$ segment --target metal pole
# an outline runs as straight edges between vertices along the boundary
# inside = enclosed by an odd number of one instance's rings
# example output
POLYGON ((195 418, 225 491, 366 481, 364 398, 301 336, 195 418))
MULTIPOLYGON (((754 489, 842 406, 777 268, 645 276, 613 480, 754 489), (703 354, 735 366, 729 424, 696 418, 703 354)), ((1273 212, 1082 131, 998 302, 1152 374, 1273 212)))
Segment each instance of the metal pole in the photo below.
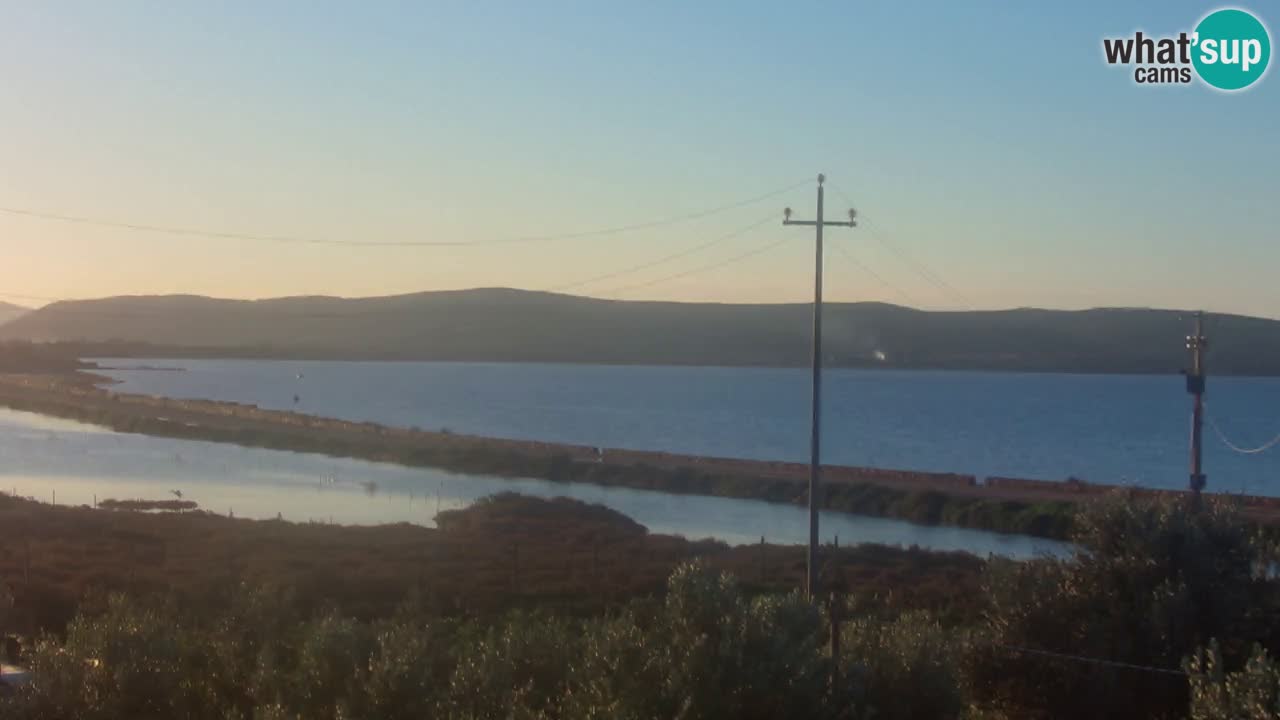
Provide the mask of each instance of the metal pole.
POLYGON ((808 490, 809 510, 809 538, 807 555, 806 595, 811 598, 818 597, 818 578, 817 551, 819 540, 819 508, 821 416, 822 325, 822 303, 824 176, 820 174, 818 178, 817 198, 814 296, 812 350, 812 376, 810 466, 808 490))
POLYGON ((1205 390, 1205 370, 1202 352, 1207 345, 1207 339, 1203 334, 1203 312, 1196 312, 1194 335, 1187 337, 1187 346, 1191 353, 1192 368, 1187 376, 1187 390, 1193 397, 1193 407, 1190 452, 1190 488, 1192 495, 1191 499, 1194 507, 1199 507, 1202 490, 1208 482, 1202 468, 1202 434, 1203 412, 1203 394, 1205 390))
POLYGON ((849 211, 849 221, 826 221, 824 217, 824 175, 818 174, 817 217, 812 221, 792 220, 789 207, 784 213, 784 225, 815 226, 815 271, 813 315, 810 467, 808 487, 809 505, 809 538, 806 560, 806 596, 813 601, 819 592, 817 555, 819 539, 820 479, 822 334, 823 231, 825 224, 852 227, 856 226, 853 209, 849 211))

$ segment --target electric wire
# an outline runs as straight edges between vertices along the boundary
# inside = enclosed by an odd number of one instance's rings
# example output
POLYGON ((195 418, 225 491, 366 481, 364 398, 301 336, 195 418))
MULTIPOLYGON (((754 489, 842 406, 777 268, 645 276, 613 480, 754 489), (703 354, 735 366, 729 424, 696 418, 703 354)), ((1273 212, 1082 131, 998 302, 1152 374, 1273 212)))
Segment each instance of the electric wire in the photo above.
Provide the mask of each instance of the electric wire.
MULTIPOLYGON (((967 309, 973 306, 965 295, 920 261, 915 258, 890 238, 876 222, 859 211, 858 219, 870 232, 875 239, 927 282, 931 284, 967 309)), ((840 186, 828 180, 828 183, 852 209, 854 206, 850 197, 840 186)))
POLYGON ((1208 423, 1222 443, 1231 450, 1239 454, 1250 455, 1262 453, 1280 444, 1280 433, 1267 442, 1259 446, 1251 448, 1246 448, 1233 443, 1220 428, 1213 416, 1206 413, 1206 418, 1208 423))
POLYGON ((635 273, 685 257, 727 241, 741 236, 770 221, 776 219, 778 213, 770 213, 769 215, 746 226, 703 243, 663 257, 637 265, 579 280, 547 288, 548 292, 561 292, 613 278, 635 273))
POLYGON ((755 256, 776 248, 791 241, 792 237, 785 237, 780 240, 774 241, 720 261, 650 280, 631 284, 600 293, 606 295, 615 295, 642 288, 721 268, 755 256))
POLYGON ((840 255, 844 257, 847 261, 867 274, 883 286, 893 291, 910 306, 919 307, 911 295, 897 285, 890 282, 869 266, 851 253, 841 244, 833 244, 840 255))
POLYGON ((1040 656, 1083 663, 1155 673, 1186 677, 1188 675, 1185 671, 1153 666, 1148 666, 1118 661, 1103 659, 1011 645, 990 641, 993 646, 1021 654, 1040 656))
POLYGON ((546 235, 476 240, 434 241, 357 241, 328 238, 231 232, 135 222, 123 222, 70 214, 46 212, 0 205, 0 213, 54 221, 154 233, 222 239, 284 243, 365 247, 457 247, 565 240, 625 233, 677 224, 703 218, 761 202, 794 190, 811 181, 806 179, 768 192, 716 207, 639 223, 575 232, 546 235))

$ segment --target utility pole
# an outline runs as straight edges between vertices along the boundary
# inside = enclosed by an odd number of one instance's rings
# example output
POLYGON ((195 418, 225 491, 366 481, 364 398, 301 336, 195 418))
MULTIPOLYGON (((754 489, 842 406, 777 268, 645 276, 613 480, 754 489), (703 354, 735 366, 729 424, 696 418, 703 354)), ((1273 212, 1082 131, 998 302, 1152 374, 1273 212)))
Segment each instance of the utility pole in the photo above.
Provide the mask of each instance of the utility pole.
POLYGON ((822 326, 823 228, 829 226, 855 227, 855 210, 849 209, 847 221, 825 221, 824 216, 824 174, 818 174, 816 219, 811 221, 791 220, 791 208, 784 209, 784 225, 814 226, 816 234, 815 273, 812 348, 811 451, 808 491, 809 509, 809 536, 806 569, 806 596, 812 601, 818 594, 818 579, 817 552, 819 540, 819 515, 821 384, 822 358, 821 350, 822 326))
POLYGON ((1202 353, 1209 343, 1203 332, 1203 312, 1196 312, 1194 334, 1186 337, 1186 346, 1191 354, 1191 368, 1186 377, 1186 389, 1193 397, 1193 405, 1190 456, 1190 485, 1192 506, 1196 508, 1200 506, 1201 492, 1206 484, 1206 477, 1202 470, 1202 442, 1203 396, 1205 389, 1205 367, 1202 353))

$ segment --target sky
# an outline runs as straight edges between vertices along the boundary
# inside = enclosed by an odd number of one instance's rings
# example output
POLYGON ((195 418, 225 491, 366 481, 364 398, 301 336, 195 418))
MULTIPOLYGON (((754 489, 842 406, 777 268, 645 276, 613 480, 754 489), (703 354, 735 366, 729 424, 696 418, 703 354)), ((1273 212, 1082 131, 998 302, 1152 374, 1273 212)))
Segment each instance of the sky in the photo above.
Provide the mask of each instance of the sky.
MULTIPOLYGON (((1130 306, 1190 308, 1280 317, 1280 201, 1280 79, 1274 71, 1245 93, 1223 94, 1200 85, 1143 87, 1102 59, 1101 38, 1188 30, 1217 4, 1190 2, 712 2, 425 2, 0 0, 0 208, 228 234, 365 242, 469 242, 470 246, 369 246, 283 242, 143 231, 0 212, 0 299, 33 306, 55 299, 172 292, 246 298, 292 295, 370 295, 489 286, 552 289, 607 298, 802 303, 812 298, 813 238, 810 229, 781 226, 782 207, 813 218, 817 172, 828 176, 826 217, 841 220, 852 203, 864 220, 859 227, 827 229, 826 294, 828 300, 879 300, 935 309, 1130 306), (699 218, 616 233, 581 233, 697 214, 784 189, 790 191, 699 218), (490 242, 553 235, 538 242, 490 242)), ((1260 2, 1250 8, 1277 30, 1280 6, 1260 2)))

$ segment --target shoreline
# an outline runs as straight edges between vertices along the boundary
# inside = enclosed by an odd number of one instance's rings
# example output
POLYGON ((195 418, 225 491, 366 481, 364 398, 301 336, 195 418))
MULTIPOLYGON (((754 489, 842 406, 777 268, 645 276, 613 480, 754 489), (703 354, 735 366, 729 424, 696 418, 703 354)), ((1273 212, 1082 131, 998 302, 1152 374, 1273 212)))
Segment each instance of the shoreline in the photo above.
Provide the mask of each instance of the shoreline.
MULTIPOLYGON (((221 349, 195 348, 188 352, 176 351, 172 348, 158 347, 125 354, 77 354, 88 359, 197 361, 206 360, 240 360, 281 363, 345 363, 511 365, 555 366, 560 365, 592 367, 746 370, 810 370, 809 364, 746 363, 734 364, 697 362, 654 362, 617 360, 539 359, 506 359, 496 356, 421 357, 413 356, 342 354, 255 353, 252 348, 234 348, 221 349)), ((916 373, 950 373, 1008 375, 1060 375, 1090 377, 1183 377, 1177 369, 1163 368, 1138 369, 1126 368, 1093 369, 1063 366, 1025 367, 1003 367, 995 365, 964 366, 953 364, 894 364, 890 362, 867 361, 852 363, 846 362, 824 365, 824 371, 862 371, 916 373)), ((1219 378, 1262 379, 1280 378, 1280 369, 1269 373, 1218 371, 1214 376, 1219 378)), ((122 368, 100 367, 115 370, 181 370, 181 368, 122 368)))
MULTIPOLYGON (((311 453, 476 474, 529 478, 784 503, 807 503, 807 464, 682 455, 672 453, 604 448, 601 457, 589 446, 495 438, 403 428, 266 409, 240 403, 180 399, 112 392, 108 389, 115 381, 87 370, 69 374, 0 374, 0 406, 91 423, 122 432, 311 453)), ((972 475, 905 471, 825 465, 823 509, 899 519, 926 525, 953 526, 1066 540, 1077 503, 1116 489, 1114 485, 988 477, 982 484, 972 475)), ((1280 522, 1280 498, 1244 498, 1246 516, 1267 524, 1280 522)), ((1139 493, 1170 494, 1176 491, 1132 489, 1139 493)))

